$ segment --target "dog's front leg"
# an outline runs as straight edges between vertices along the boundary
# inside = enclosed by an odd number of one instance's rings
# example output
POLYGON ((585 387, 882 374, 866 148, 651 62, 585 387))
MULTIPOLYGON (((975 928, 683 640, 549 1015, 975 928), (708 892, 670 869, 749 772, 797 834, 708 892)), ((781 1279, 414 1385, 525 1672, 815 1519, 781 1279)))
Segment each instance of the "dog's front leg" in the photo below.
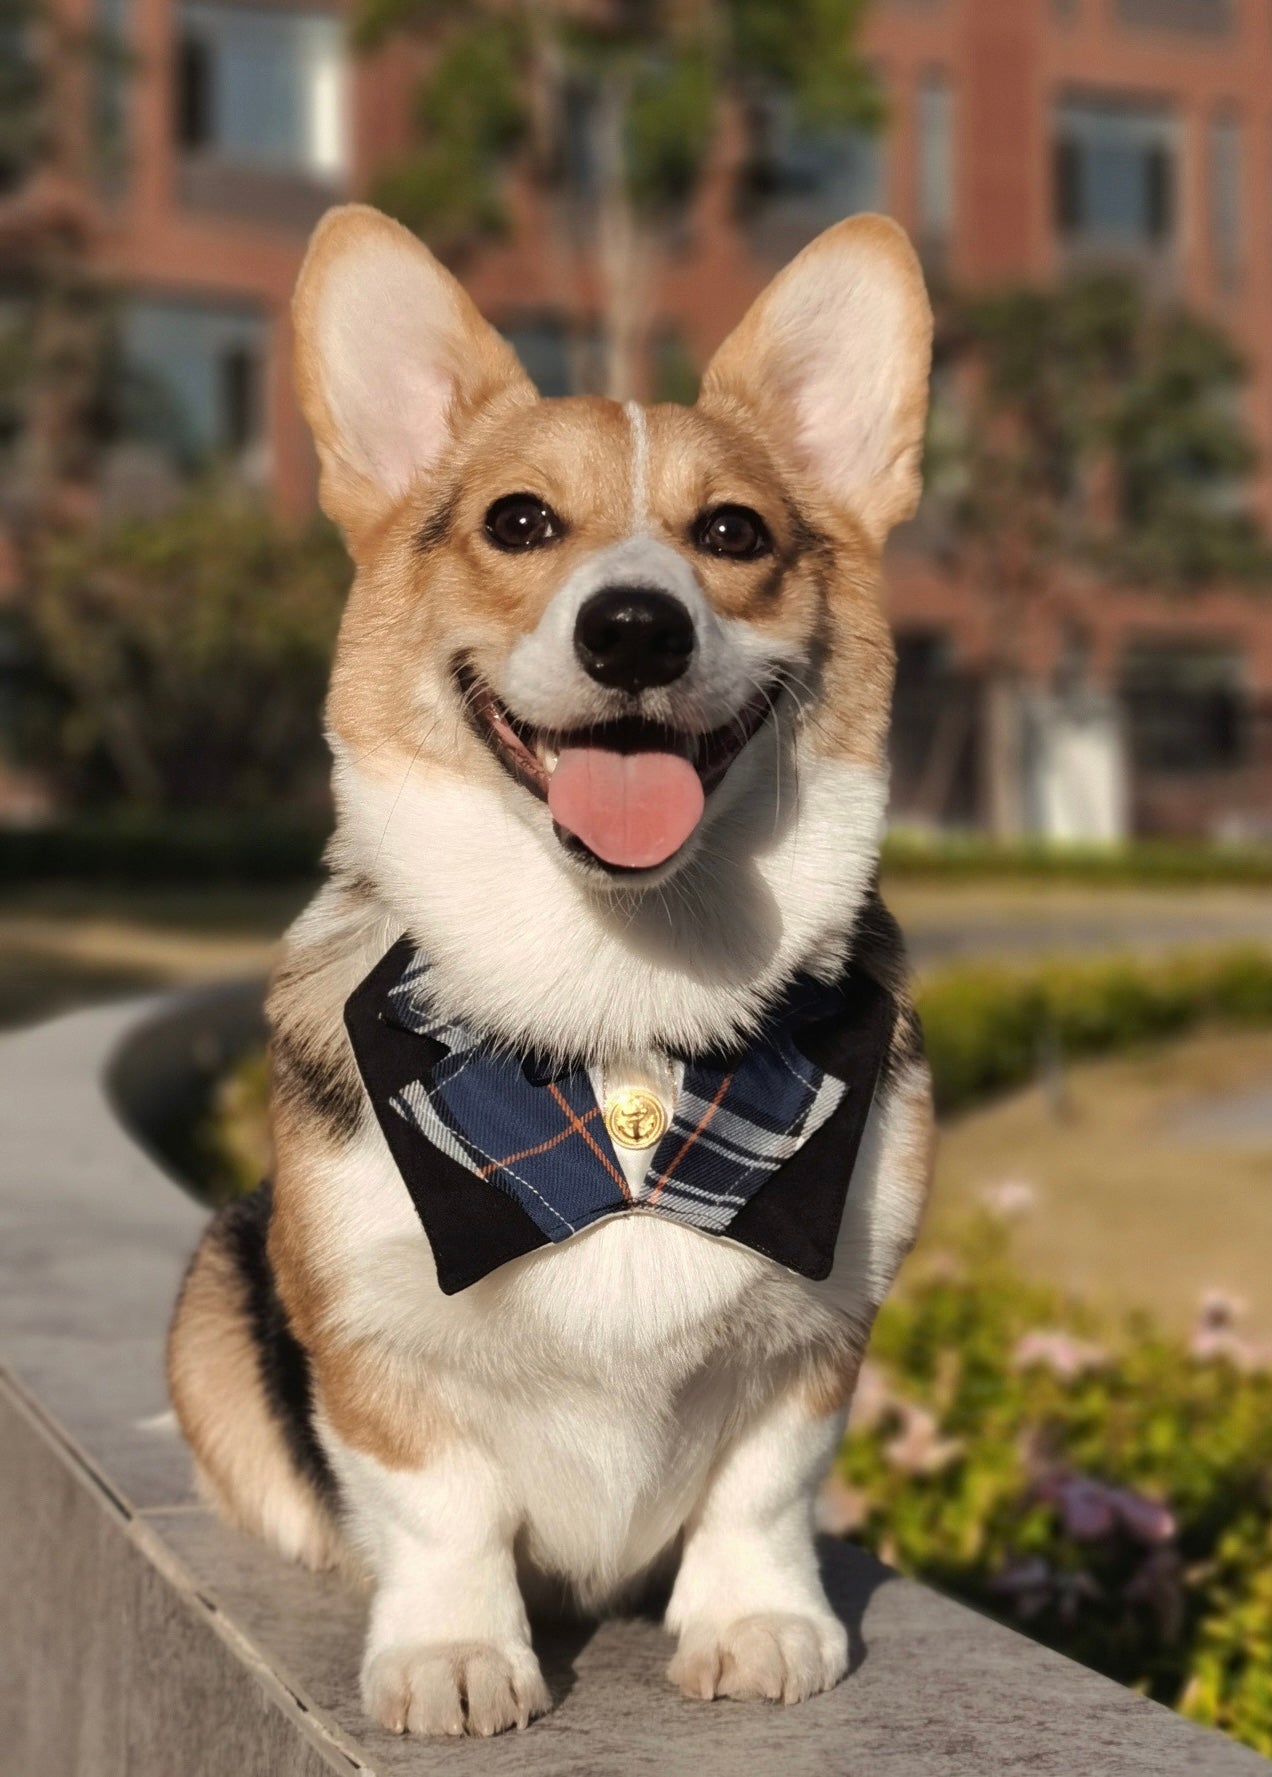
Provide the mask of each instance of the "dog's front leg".
POLYGON ((531 1643, 527 1615, 516 1577, 513 1543, 517 1524, 489 1461, 463 1445, 449 1445, 421 1470, 391 1469, 363 1453, 347 1453, 341 1468, 355 1536, 371 1553, 376 1579, 362 1674, 363 1699, 369 1714, 394 1732, 484 1736, 526 1724, 551 1704, 531 1643))
POLYGON ((842 1435, 844 1415, 816 1416, 803 1399, 795 1397, 779 1402, 737 1439, 717 1466, 687 1530, 682 1562, 667 1611, 667 1625, 680 1639, 668 1676, 691 1698, 765 1698, 793 1703, 833 1686, 847 1670, 847 1634, 824 1595, 813 1538, 813 1501, 842 1435))

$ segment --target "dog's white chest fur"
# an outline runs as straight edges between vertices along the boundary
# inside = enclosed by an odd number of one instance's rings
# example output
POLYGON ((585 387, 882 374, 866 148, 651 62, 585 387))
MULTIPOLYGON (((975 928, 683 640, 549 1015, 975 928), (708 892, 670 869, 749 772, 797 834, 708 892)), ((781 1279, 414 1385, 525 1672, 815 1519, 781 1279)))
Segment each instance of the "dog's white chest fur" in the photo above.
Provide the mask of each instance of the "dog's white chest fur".
MULTIPOLYGON (((534 1564, 569 1579, 577 1595, 591 1603, 619 1591, 671 1543, 699 1492, 743 1394, 757 1351, 735 1348, 735 1335, 760 1297, 779 1346, 802 1325, 807 1336, 823 1313, 807 1286, 749 1249, 695 1231, 654 1213, 627 1211, 556 1247, 543 1248, 449 1298, 437 1286, 432 1256, 408 1194, 378 1130, 370 1125, 330 1175, 314 1179, 325 1200, 329 1238, 340 1246, 341 1334, 391 1350, 406 1385, 415 1374, 424 1401, 458 1417, 495 1459, 534 1564)), ((338 1466, 366 1466, 327 1429, 338 1466)))

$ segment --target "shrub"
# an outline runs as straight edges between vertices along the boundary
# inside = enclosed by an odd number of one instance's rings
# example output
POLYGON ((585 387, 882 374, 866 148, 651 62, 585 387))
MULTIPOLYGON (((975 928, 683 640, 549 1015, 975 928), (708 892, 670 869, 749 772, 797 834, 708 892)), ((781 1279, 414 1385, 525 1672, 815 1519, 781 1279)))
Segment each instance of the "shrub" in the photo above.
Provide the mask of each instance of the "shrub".
POLYGON ((1119 886, 1266 886, 1272 883, 1272 845, 1230 844, 1142 840, 1113 845, 1051 843, 1041 840, 998 842, 979 835, 956 836, 893 832, 884 844, 883 862, 886 883, 913 880, 975 881, 985 879, 1119 886))
POLYGON ((1211 954, 1188 954, 1162 960, 1110 959, 1059 962, 1029 969, 982 965, 949 968, 922 986, 918 998, 941 1111, 955 1111, 1036 1076, 1052 1056, 1093 1056, 1180 1033, 1205 1021, 1272 1022, 1272 956, 1257 948, 1240 947, 1211 954))
POLYGON ((882 1310, 827 1511, 886 1560, 1144 1693, 1272 1754, 1272 1353, 1204 1329, 1190 1347, 1142 1322, 1111 1330, 1045 1287, 1022 1283, 1008 1265, 1001 1229, 985 1221, 970 1228, 961 1251, 890 1300, 882 1310))
POLYGON ((124 810, 103 817, 85 817, 31 828, 0 828, 0 890, 18 885, 66 880, 79 884, 142 886, 276 883, 316 878, 329 823, 317 815, 254 812, 177 815, 160 811, 124 810))
POLYGON ((326 526, 291 535, 253 505, 202 494, 165 518, 123 521, 112 529, 62 539, 50 545, 37 565, 29 602, 33 644, 48 691, 43 753, 69 801, 96 810, 126 802, 139 810, 198 811, 261 809, 320 812, 326 807, 327 764, 319 713, 349 569, 339 542, 326 526))

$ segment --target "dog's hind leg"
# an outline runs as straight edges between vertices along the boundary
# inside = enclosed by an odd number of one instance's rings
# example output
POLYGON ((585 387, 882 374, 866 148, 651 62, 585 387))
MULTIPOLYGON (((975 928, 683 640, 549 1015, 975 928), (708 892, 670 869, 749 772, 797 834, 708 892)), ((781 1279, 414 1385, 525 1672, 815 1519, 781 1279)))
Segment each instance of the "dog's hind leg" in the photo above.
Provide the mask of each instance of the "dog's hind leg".
POLYGON ((314 1568, 331 1567, 345 1552, 336 1516, 337 1489, 312 1425, 309 1368, 305 1352, 291 1333, 275 1289, 266 1247, 271 1194, 265 1185, 253 1195, 226 1206, 213 1218, 192 1260, 178 1300, 168 1340, 168 1386, 180 1426, 193 1451, 199 1491, 230 1522, 262 1537, 284 1556, 314 1568))

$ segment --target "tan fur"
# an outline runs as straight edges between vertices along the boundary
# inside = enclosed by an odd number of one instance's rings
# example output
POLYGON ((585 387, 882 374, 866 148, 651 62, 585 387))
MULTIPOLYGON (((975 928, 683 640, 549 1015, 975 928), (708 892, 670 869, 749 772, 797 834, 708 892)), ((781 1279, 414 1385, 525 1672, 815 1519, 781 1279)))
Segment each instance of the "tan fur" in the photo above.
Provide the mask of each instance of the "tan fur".
POLYGON ((325 1505, 297 1472, 264 1395, 256 1349, 250 1335, 241 1284, 214 1222, 200 1245, 183 1286, 169 1335, 167 1358, 169 1392, 182 1430, 195 1455, 199 1488, 227 1521, 264 1538, 288 1557, 317 1570, 335 1565, 343 1553, 339 1532, 325 1505))
POLYGON ((346 1445, 375 1458, 388 1469, 417 1470, 434 1458, 454 1435, 453 1423, 438 1403, 420 1366, 388 1356, 381 1341, 345 1343, 321 1339, 313 1357, 317 1397, 329 1424, 346 1445))

